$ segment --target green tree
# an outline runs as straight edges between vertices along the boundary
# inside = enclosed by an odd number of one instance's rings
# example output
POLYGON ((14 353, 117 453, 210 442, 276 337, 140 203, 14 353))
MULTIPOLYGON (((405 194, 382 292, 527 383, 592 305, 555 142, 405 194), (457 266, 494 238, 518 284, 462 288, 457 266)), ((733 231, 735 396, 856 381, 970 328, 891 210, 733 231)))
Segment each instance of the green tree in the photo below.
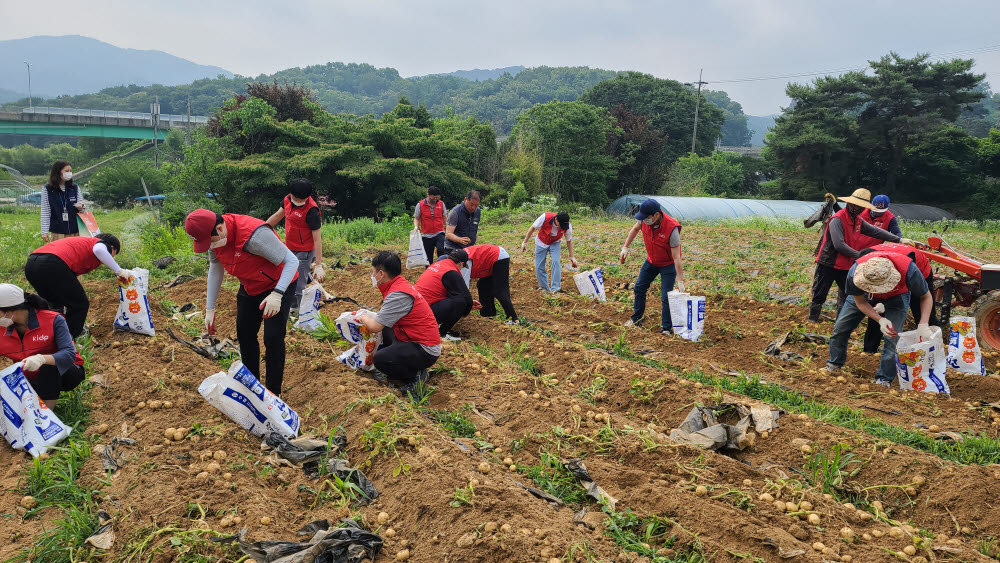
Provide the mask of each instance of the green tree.
POLYGON ((663 195, 688 196, 707 196, 729 197, 739 195, 743 186, 743 167, 738 161, 739 157, 733 153, 716 152, 709 156, 688 155, 680 157, 671 167, 662 191, 663 195))
POLYGON ((659 159, 667 140, 666 136, 660 131, 651 127, 647 117, 634 113, 620 105, 610 110, 617 126, 607 135, 608 142, 606 152, 620 164, 617 176, 609 184, 607 191, 608 197, 614 199, 629 193, 653 193, 662 185, 665 168, 659 159))
POLYGON ((142 180, 144 180, 151 194, 162 194, 167 187, 167 178, 165 172, 154 168, 151 162, 132 159, 125 159, 112 162, 103 166, 95 172, 88 182, 87 189, 91 198, 100 205, 107 208, 128 206, 134 203, 136 197, 144 195, 142 180))
POLYGON ((748 126, 748 120, 740 104, 730 99, 727 93, 723 91, 702 90, 702 93, 706 100, 722 110, 724 119, 720 132, 719 144, 726 146, 750 146, 752 133, 748 126))
POLYGON ((607 183, 617 173, 617 163, 604 153, 608 134, 613 129, 613 120, 607 110, 579 101, 569 102, 553 101, 536 106, 518 117, 512 136, 520 138, 525 145, 537 151, 543 162, 543 189, 566 201, 580 201, 593 204, 600 204, 608 200, 605 191, 607 183))
MULTIPOLYGON (((580 101, 610 109, 620 105, 632 112, 648 118, 651 127, 663 132, 668 138, 660 158, 663 164, 668 165, 690 151, 697 94, 679 82, 636 72, 625 72, 612 79, 597 84, 580 97, 580 101)), ((702 155, 710 155, 719 136, 724 119, 723 111, 712 104, 706 103, 703 92, 699 109, 698 132, 696 143, 696 153, 702 155)))

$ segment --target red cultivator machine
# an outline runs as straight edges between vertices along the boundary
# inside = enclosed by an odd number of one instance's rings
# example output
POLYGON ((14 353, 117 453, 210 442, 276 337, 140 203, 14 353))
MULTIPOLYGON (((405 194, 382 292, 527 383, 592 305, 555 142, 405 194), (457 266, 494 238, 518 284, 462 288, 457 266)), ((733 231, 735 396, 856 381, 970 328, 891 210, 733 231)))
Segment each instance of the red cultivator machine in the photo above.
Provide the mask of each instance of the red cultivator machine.
POLYGON ((935 235, 928 238, 927 244, 917 243, 915 248, 927 258, 954 270, 954 275, 945 275, 936 271, 934 275, 934 293, 935 301, 940 307, 940 318, 946 335, 950 328, 948 324, 953 303, 970 308, 969 315, 975 317, 980 345, 1000 350, 1000 265, 988 264, 966 253, 959 252, 949 245, 937 231, 932 231, 935 235))

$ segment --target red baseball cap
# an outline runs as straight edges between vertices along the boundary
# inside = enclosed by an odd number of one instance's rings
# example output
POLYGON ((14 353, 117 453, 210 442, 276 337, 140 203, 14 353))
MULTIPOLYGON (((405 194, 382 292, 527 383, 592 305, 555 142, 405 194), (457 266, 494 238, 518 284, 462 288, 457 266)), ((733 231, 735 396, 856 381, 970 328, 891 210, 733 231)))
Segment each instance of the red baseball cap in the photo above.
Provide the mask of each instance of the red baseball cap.
POLYGON ((206 209, 197 209, 189 214, 185 220, 184 229, 187 234, 193 239, 193 251, 196 253, 203 253, 209 250, 211 243, 211 237, 214 231, 216 223, 216 213, 206 209))

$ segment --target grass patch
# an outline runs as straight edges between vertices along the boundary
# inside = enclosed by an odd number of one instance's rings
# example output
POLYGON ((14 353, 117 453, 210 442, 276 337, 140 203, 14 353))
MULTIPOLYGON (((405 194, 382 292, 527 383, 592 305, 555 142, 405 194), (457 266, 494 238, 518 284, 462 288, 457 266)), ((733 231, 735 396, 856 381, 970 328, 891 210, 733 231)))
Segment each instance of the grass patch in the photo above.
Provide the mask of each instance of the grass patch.
POLYGON ((569 505, 580 506, 590 501, 585 489, 581 486, 573 474, 565 468, 559 457, 548 452, 541 452, 539 465, 531 466, 518 466, 518 471, 531 478, 540 489, 559 498, 569 505))
POLYGON ((457 411, 439 410, 426 407, 422 408, 421 411, 446 431, 453 437, 474 438, 477 430, 475 425, 464 413, 471 409, 470 405, 465 405, 462 409, 457 411))
POLYGON ((606 535, 625 551, 636 553, 652 563, 703 563, 709 560, 702 553, 698 542, 686 552, 669 557, 656 554, 658 550, 672 547, 676 537, 670 533, 672 525, 668 519, 656 516, 640 517, 627 509, 623 512, 618 512, 605 505, 604 509, 607 514, 604 522, 606 535))

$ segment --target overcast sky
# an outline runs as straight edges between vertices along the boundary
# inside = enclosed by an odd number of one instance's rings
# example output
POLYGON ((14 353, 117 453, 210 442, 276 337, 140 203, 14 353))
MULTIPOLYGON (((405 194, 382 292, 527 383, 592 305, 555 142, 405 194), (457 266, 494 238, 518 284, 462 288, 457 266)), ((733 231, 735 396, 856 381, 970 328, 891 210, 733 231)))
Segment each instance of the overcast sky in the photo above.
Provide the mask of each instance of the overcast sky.
MULTIPOLYGON (((0 40, 42 35, 83 34, 121 47, 161 50, 202 64, 215 65, 247 76, 331 61, 361 62, 397 68, 403 76, 505 66, 576 65, 618 70, 636 70, 686 82, 696 81, 700 67, 711 89, 724 89, 752 115, 777 113, 787 101, 783 92, 789 78, 735 82, 724 81, 855 68, 892 50, 909 56, 918 52, 976 58, 976 70, 1000 87, 1000 1, 769 0, 660 2, 636 0, 589 1, 359 0, 354 1, 174 0, 162 2, 131 0, 49 0, 42 4, 4 0, 0 20, 0 40)), ((802 83, 812 76, 791 78, 802 83)))

